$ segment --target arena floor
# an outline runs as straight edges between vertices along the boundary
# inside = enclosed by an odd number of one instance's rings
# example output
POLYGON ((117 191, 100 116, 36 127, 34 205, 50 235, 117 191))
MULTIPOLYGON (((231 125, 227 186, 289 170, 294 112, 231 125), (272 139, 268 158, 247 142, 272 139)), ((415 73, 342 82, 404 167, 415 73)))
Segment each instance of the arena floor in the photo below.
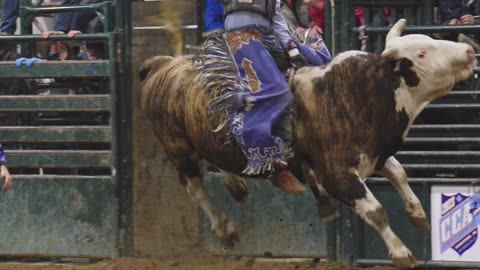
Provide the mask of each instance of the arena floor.
POLYGON ((4 262, 0 263, 0 270, 240 270, 244 269, 253 270, 334 270, 359 270, 363 269, 378 270, 393 270, 396 268, 388 267, 377 267, 363 268, 353 267, 344 263, 335 263, 329 264, 321 262, 317 263, 309 259, 263 259, 241 258, 225 258, 209 256, 202 257, 161 259, 157 260, 153 259, 123 258, 101 261, 94 263, 82 260, 62 263, 58 262, 4 262))

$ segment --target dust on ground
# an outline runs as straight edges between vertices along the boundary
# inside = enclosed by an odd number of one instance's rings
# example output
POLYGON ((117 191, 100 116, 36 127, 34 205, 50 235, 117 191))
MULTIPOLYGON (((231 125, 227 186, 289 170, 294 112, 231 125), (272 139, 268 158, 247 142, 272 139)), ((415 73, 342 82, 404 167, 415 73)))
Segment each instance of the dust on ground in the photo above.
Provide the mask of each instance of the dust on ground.
POLYGON ((393 270, 396 268, 388 267, 375 267, 365 268, 353 267, 345 263, 326 263, 320 262, 310 259, 259 259, 243 257, 241 258, 228 257, 204 256, 200 257, 159 259, 120 258, 105 260, 92 263, 88 261, 80 261, 64 263, 54 262, 4 262, 0 263, 0 270, 245 270, 346 270, 361 270, 365 269, 376 270, 393 270))

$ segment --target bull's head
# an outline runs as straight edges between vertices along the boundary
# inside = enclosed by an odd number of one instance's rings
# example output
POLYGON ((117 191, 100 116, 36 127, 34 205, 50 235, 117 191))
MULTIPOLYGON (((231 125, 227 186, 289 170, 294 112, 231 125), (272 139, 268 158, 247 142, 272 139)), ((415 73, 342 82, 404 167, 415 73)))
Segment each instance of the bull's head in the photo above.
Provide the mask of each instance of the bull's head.
POLYGON ((420 88, 426 90, 425 95, 427 100, 446 94, 457 83, 469 79, 473 74, 473 70, 477 62, 473 48, 469 45, 463 43, 441 40, 435 40, 425 35, 415 34, 401 36, 406 24, 406 19, 401 19, 390 30, 386 38, 386 47, 382 54, 385 59, 393 61, 397 61, 397 69, 408 69, 416 78, 413 84, 405 83, 410 87, 420 88))

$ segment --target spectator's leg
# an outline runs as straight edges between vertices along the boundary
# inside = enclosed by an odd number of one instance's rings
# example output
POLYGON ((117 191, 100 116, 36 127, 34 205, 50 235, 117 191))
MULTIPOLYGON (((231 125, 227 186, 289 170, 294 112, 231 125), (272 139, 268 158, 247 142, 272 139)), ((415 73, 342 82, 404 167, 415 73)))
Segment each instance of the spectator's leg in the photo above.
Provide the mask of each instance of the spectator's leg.
POLYGON ((0 32, 2 32, 6 34, 12 35, 15 33, 16 29, 16 21, 18 17, 18 0, 3 0, 2 4, 1 17, 1 21, 0 32))

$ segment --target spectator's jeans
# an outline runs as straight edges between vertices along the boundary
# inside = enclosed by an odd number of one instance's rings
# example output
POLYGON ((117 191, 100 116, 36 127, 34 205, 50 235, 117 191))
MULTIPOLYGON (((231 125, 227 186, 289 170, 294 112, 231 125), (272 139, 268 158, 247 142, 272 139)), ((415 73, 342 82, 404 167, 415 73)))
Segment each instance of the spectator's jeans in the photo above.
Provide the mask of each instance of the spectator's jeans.
MULTIPOLYGON (((87 27, 88 29, 89 22, 97 16, 95 12, 69 12, 65 13, 59 13, 56 17, 54 26, 53 31, 60 31, 66 33, 72 30, 77 30, 83 32, 87 32, 87 27)), ((89 4, 104 2, 104 0, 90 0, 86 1, 78 0, 64 0, 61 6, 68 6, 79 5, 84 3, 89 4)))
POLYGON ((18 0, 3 0, 1 14, 1 23, 0 30, 1 32, 5 32, 11 35, 15 34, 16 28, 16 21, 18 17, 18 0))

